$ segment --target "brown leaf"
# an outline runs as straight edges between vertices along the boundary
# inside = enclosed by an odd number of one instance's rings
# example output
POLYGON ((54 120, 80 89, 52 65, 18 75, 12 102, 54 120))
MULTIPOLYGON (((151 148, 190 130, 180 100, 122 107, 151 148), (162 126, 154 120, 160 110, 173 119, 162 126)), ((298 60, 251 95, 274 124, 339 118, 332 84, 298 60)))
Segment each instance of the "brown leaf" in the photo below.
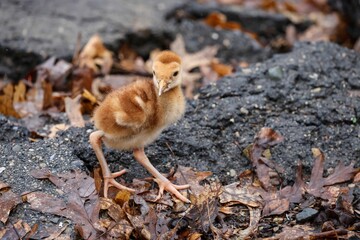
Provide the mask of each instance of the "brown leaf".
POLYGON ((193 91, 195 87, 195 82, 201 78, 201 73, 191 72, 195 68, 203 66, 210 66, 212 60, 215 56, 218 50, 218 46, 208 46, 199 51, 195 53, 187 53, 185 48, 185 44, 183 39, 181 35, 177 35, 175 41, 170 45, 170 49, 178 54, 182 59, 183 79, 183 83, 182 83, 185 88, 185 93, 186 97, 191 98, 193 97, 193 91))
POLYGON ((360 181, 360 172, 359 172, 355 175, 353 183, 354 182, 355 183, 359 183, 360 181))
POLYGON ((233 67, 225 64, 220 63, 216 60, 214 60, 211 62, 211 66, 212 70, 216 72, 219 76, 219 77, 223 77, 231 74, 233 70, 233 67))
POLYGON ((289 201, 288 199, 284 199, 276 198, 276 199, 268 201, 265 206, 262 213, 263 216, 275 215, 279 215, 289 210, 289 201))
POLYGON ((21 220, 19 220, 14 224, 10 223, 5 226, 6 227, 1 230, 0 231, 0 238, 3 239, 23 239, 26 235, 31 229, 29 225, 21 220))
POLYGON ((262 202, 262 199, 248 190, 247 186, 240 186, 238 182, 237 182, 230 184, 223 187, 223 190, 219 197, 220 199, 220 203, 230 205, 238 204, 242 204, 253 207, 260 207, 262 202))
POLYGON ((296 225, 292 227, 285 226, 282 231, 281 233, 277 234, 273 237, 269 238, 265 238, 265 240, 281 240, 300 239, 310 239, 309 236, 310 233, 311 235, 311 231, 314 231, 314 228, 306 225, 296 225))
POLYGON ((58 60, 54 57, 51 57, 45 62, 40 65, 36 67, 37 73, 37 81, 41 78, 41 82, 46 81, 51 84, 51 85, 55 91, 64 91, 68 90, 68 86, 66 80, 67 77, 70 73, 72 69, 72 64, 67 62, 63 60, 58 60))
POLYGON ((70 193, 67 195, 68 203, 63 200, 47 194, 40 192, 32 192, 27 195, 27 200, 30 204, 31 208, 38 211, 63 216, 72 220, 81 230, 81 234, 84 239, 94 238, 96 234, 96 231, 93 227, 89 216, 84 207, 84 203, 78 195, 74 193, 70 193))
POLYGON ((219 12, 211 12, 204 20, 204 22, 208 25, 214 28, 219 28, 231 30, 239 30, 241 29, 241 25, 239 23, 230 21, 227 21, 227 16, 219 12))
POLYGON ((125 190, 119 190, 114 199, 115 202, 121 206, 123 206, 124 203, 128 201, 129 201, 131 194, 129 191, 125 190))
POLYGON ((150 239, 151 239, 151 234, 148 228, 145 224, 145 220, 143 216, 144 215, 137 215, 133 214, 134 212, 129 205, 129 202, 126 202, 123 207, 123 209, 130 223, 134 229, 134 230, 136 233, 137 238, 150 239))
POLYGON ((196 233, 191 233, 188 238, 188 240, 201 240, 202 233, 201 235, 201 233, 195 232, 196 233))
POLYGON ((300 203, 302 199, 302 196, 305 192, 305 184, 303 180, 302 179, 302 166, 301 161, 298 161, 297 167, 296 178, 295 182, 293 186, 287 186, 284 188, 280 190, 280 196, 284 198, 289 200, 292 203, 300 203))
POLYGON ((73 99, 72 99, 68 97, 65 98, 65 107, 66 113, 70 121, 71 125, 71 126, 78 127, 83 127, 86 125, 85 124, 81 111, 81 106, 79 100, 80 102, 81 95, 78 95, 78 96, 73 99))
POLYGON ((102 169, 98 167, 93 169, 94 173, 93 175, 95 184, 95 188, 98 194, 99 194, 101 189, 102 183, 101 170, 102 169))
POLYGON ((334 197, 338 197, 333 195, 324 187, 351 180, 359 170, 354 168, 353 169, 354 163, 349 164, 351 165, 346 166, 341 162, 336 166, 334 172, 326 178, 323 178, 324 166, 325 157, 323 153, 320 149, 314 148, 312 150, 314 157, 316 157, 315 162, 313 167, 309 184, 306 187, 306 191, 311 194, 317 197, 322 197, 320 198, 332 200, 328 198, 332 196, 334 197))
POLYGON ((177 183, 182 185, 183 184, 189 184, 190 186, 191 191, 196 197, 203 193, 204 189, 204 187, 198 183, 209 177, 213 174, 210 172, 196 172, 191 168, 189 167, 179 166, 174 176, 177 180, 177 183))
POLYGON ((259 179, 261 183, 265 190, 269 190, 273 188, 273 187, 270 181, 270 176, 269 174, 272 168, 278 171, 276 172, 283 172, 282 168, 280 167, 274 162, 269 159, 262 157, 263 152, 268 148, 282 142, 284 138, 279 134, 272 129, 263 127, 259 132, 256 137, 254 142, 249 150, 248 150, 250 158, 254 167, 256 168, 256 172, 259 179))
POLYGON ((360 168, 354 168, 355 163, 353 162, 347 166, 345 166, 343 162, 340 162, 336 167, 334 170, 334 172, 326 178, 325 178, 324 182, 324 186, 333 185, 333 184, 345 182, 351 180, 355 175, 357 173, 360 171, 360 168))
POLYGON ((7 222, 10 212, 13 209, 20 203, 21 203, 21 199, 19 195, 15 194, 15 193, 8 189, 8 186, 0 181, 0 185, 3 187, 0 190, 0 207, 1 205, 0 212, 0 221, 4 224, 7 222))
POLYGON ((50 138, 55 138, 56 135, 58 131, 63 131, 67 130, 70 126, 63 123, 59 124, 57 124, 52 126, 50 130, 50 134, 47 136, 50 138))
POLYGON ((221 187, 219 183, 212 183, 212 185, 205 185, 202 193, 195 198, 197 199, 192 199, 193 204, 191 208, 186 215, 187 218, 191 220, 190 224, 192 228, 205 230, 205 232, 209 230, 213 225, 213 222, 217 215, 219 211, 218 204, 218 197, 220 193, 220 189, 221 187))
POLYGON ((75 97, 83 93, 84 90, 91 91, 92 87, 93 79, 93 72, 91 69, 85 68, 77 68, 72 72, 71 81, 71 97, 75 97))
POLYGON ((82 68, 86 67, 92 69, 95 73, 99 73, 100 72, 104 74, 108 74, 110 71, 113 63, 112 54, 109 50, 107 50, 102 41, 102 40, 99 35, 93 35, 89 40, 82 50, 79 56, 79 64, 80 68, 82 68))
POLYGON ((13 97, 13 101, 14 103, 21 102, 25 101, 26 89, 26 87, 23 81, 20 81, 15 87, 14 95, 13 97))
POLYGON ((14 108, 13 104, 14 88, 12 84, 7 84, 3 89, 4 94, 2 95, 0 95, 0 113, 4 114, 6 116, 12 116, 17 118, 21 117, 20 116, 14 108))
POLYGON ((149 208, 149 212, 145 217, 145 222, 147 225, 153 239, 160 239, 162 238, 160 237, 169 232, 169 222, 172 220, 166 215, 167 213, 165 212, 157 211, 153 208, 149 208))
POLYGON ((235 232, 238 239, 246 239, 250 236, 253 235, 257 228, 261 217, 261 209, 257 208, 248 207, 249 209, 250 217, 250 221, 249 225, 246 229, 242 230, 239 230, 239 229, 235 232))
POLYGON ((97 221, 100 207, 99 204, 98 196, 95 191, 95 185, 93 180, 83 172, 76 171, 64 173, 57 176, 53 175, 47 170, 36 170, 29 173, 33 176, 41 179, 45 179, 47 178, 63 191, 64 195, 61 199, 42 192, 34 192, 27 194, 27 201, 29 202, 32 209, 42 212, 54 214, 66 217, 70 219, 74 222, 79 233, 84 239, 93 239, 96 235, 96 230, 93 226, 92 223, 97 221))

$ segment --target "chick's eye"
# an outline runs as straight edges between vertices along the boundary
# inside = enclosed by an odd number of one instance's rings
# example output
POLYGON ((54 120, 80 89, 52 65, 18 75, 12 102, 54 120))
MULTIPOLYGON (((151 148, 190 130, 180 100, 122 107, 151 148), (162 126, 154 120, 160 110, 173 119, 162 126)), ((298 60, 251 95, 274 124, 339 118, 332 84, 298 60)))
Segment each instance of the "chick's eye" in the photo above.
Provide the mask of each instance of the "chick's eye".
POLYGON ((177 76, 179 72, 177 71, 173 73, 173 77, 176 77, 177 76))

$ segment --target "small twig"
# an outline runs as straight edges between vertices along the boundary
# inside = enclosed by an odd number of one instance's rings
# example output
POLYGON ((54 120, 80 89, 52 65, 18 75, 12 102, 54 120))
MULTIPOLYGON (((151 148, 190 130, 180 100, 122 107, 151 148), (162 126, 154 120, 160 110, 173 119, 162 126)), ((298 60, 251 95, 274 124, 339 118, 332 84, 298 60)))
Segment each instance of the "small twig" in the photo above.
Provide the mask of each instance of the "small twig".
POLYGON ((338 229, 336 230, 332 230, 324 232, 311 234, 310 237, 310 239, 324 239, 336 237, 338 239, 339 239, 339 235, 346 235, 348 232, 348 230, 344 229, 338 229))
POLYGON ((166 145, 172 154, 173 156, 174 159, 175 157, 175 155, 172 149, 168 143, 169 142, 165 142, 166 145))
POLYGON ((81 48, 81 42, 82 36, 80 31, 77 36, 77 39, 74 52, 72 60, 73 65, 78 65, 79 61, 79 57, 81 48))

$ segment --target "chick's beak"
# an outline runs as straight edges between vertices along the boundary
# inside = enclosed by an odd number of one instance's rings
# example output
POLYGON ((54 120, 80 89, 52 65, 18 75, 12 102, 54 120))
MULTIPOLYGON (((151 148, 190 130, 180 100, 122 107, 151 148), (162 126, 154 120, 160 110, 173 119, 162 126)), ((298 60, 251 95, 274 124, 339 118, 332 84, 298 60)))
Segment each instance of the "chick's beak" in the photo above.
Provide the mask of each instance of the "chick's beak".
POLYGON ((159 92, 158 93, 160 97, 163 92, 164 92, 165 88, 165 84, 162 82, 161 83, 160 81, 158 90, 159 92))

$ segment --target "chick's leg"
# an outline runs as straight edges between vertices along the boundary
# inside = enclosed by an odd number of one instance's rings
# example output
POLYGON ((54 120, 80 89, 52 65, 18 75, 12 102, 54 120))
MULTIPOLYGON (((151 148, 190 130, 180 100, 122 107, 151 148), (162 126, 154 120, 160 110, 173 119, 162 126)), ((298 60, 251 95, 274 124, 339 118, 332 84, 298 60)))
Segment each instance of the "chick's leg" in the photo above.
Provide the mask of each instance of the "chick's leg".
POLYGON ((113 186, 119 189, 127 190, 131 192, 132 192, 136 191, 132 189, 124 186, 115 181, 114 177, 115 178, 120 176, 126 172, 126 170, 124 169, 120 171, 115 173, 111 173, 103 153, 102 150, 101 145, 102 139, 104 136, 104 132, 99 130, 94 132, 90 134, 90 142, 94 150, 101 167, 104 180, 104 197, 108 198, 107 197, 108 187, 113 186))
POLYGON ((186 189, 190 187, 189 185, 177 185, 173 184, 165 177, 151 164, 144 151, 144 148, 136 148, 138 149, 134 149, 134 156, 136 160, 152 174, 155 178, 155 180, 159 186, 159 193, 156 199, 157 200, 161 198, 163 194, 164 189, 165 190, 173 194, 182 201, 185 202, 190 203, 190 200, 189 200, 181 194, 178 190, 186 189))

